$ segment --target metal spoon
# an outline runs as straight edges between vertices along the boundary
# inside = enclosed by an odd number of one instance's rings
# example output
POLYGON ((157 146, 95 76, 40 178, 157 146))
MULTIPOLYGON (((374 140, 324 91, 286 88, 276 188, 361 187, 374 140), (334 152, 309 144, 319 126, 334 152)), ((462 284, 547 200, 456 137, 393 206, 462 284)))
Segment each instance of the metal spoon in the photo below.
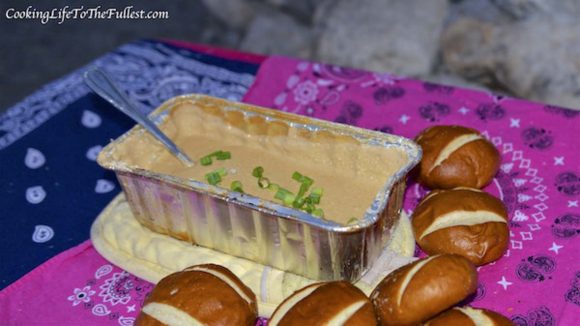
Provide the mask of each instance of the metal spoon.
POLYGON ((138 123, 156 138, 174 155, 186 166, 193 166, 195 163, 169 138, 150 120, 138 110, 125 93, 120 90, 120 89, 105 72, 100 69, 95 67, 85 72, 84 79, 87 85, 94 91, 104 99, 138 123))

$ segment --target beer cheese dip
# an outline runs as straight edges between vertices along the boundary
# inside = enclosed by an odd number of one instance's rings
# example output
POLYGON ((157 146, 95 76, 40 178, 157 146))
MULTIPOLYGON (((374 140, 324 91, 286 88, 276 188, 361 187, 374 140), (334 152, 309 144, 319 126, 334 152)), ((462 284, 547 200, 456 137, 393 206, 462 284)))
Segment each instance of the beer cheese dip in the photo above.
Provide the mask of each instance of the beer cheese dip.
POLYGON ((349 136, 334 134, 325 130, 315 131, 289 125, 279 121, 267 121, 262 115, 245 116, 239 111, 230 111, 183 102, 173 109, 159 127, 197 163, 191 167, 186 167, 155 139, 143 130, 123 140, 112 154, 113 158, 133 168, 140 168, 164 174, 205 182, 207 173, 221 169, 227 172, 216 186, 228 189, 233 181, 239 181, 244 192, 266 200, 281 203, 279 199, 274 199, 275 191, 258 186, 258 179, 251 174, 256 167, 263 167, 263 175, 270 181, 297 194, 301 184, 292 178, 293 173, 297 172, 314 180, 310 189, 319 188, 323 190, 320 203, 316 206, 324 211, 324 218, 346 225, 362 217, 388 179, 407 162, 407 155, 399 149, 365 144, 349 136), (199 159, 217 151, 229 152, 231 158, 223 160, 213 159, 211 165, 202 166, 199 159))

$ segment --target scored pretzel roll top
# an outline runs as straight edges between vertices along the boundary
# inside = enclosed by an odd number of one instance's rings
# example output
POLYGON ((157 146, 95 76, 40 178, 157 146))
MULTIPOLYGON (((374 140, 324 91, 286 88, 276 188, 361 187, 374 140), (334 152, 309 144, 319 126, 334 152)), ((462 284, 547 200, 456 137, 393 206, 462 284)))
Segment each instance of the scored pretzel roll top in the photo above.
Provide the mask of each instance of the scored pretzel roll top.
POLYGON ((514 324, 508 318, 500 314, 490 310, 467 307, 457 307, 447 311, 428 321, 424 326, 511 326, 514 324))
POLYGON ((499 153, 496 148, 475 129, 459 126, 433 126, 422 131, 415 139, 424 152, 419 167, 419 182, 433 189, 448 189, 461 186, 478 188, 482 188, 491 181, 499 169, 500 159, 499 153))
POLYGON ((145 301, 141 312, 134 325, 254 325, 257 315, 257 303, 255 295, 241 280, 225 267, 213 264, 205 264, 190 267, 182 271, 171 274, 164 278, 158 283, 145 301))
POLYGON ((429 319, 459 302, 475 291, 477 286, 477 273, 474 265, 464 257, 456 255, 439 255, 425 258, 399 268, 385 277, 374 290, 370 296, 375 308, 380 325, 416 325, 429 319))
POLYGON ((470 259, 475 265, 481 265, 500 259, 507 249, 509 239, 508 216, 504 205, 499 199, 485 192, 471 188, 456 188, 451 190, 436 190, 429 193, 419 204, 414 211, 412 217, 412 225, 415 238, 421 249, 430 255, 448 253, 458 254, 470 259))
POLYGON ((276 309, 269 320, 268 325, 272 326, 297 325, 326 325, 330 326, 337 325, 376 325, 376 318, 373 306, 368 297, 359 289, 350 283, 345 281, 332 281, 334 282, 316 283, 303 288, 297 291, 283 301, 276 309))

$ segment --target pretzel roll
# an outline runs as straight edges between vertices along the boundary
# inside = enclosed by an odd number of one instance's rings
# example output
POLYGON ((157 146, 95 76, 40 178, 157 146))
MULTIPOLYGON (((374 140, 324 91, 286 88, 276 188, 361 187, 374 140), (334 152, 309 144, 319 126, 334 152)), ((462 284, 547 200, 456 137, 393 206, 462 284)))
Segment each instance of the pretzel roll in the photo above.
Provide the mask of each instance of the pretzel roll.
POLYGON ((387 275, 372 292, 371 297, 380 325, 416 325, 429 319, 459 302, 475 291, 477 286, 477 273, 474 265, 464 257, 456 255, 441 255, 425 258, 404 266, 387 275))
POLYGON ((412 220, 413 231, 417 242, 423 251, 430 255, 447 253, 458 254, 470 259, 473 263, 479 266, 499 259, 506 251, 509 239, 508 216, 503 203, 497 198, 485 192, 471 188, 457 188, 450 190, 435 190, 428 194, 419 204, 413 213, 412 220))
POLYGON ((142 309, 134 325, 254 325, 257 315, 257 304, 255 294, 246 286, 230 271, 224 267, 212 264, 192 266, 180 272, 174 273, 164 278, 158 283, 145 301, 142 309))
POLYGON ((326 325, 330 326, 335 325, 376 325, 377 323, 372 303, 366 295, 359 289, 350 283, 345 281, 334 281, 330 282, 312 284, 297 291, 281 303, 274 312, 269 321, 268 325, 272 326, 281 325, 326 325))
POLYGON ((462 186, 466 187, 481 188, 488 184, 493 178, 499 169, 500 159, 499 153, 493 144, 484 138, 477 130, 460 126, 434 126, 424 130, 416 137, 416 141, 421 147, 423 151, 422 159, 419 165, 419 182, 433 189, 448 189, 462 186))
POLYGON ((424 326, 512 326, 513 324, 509 319, 502 315, 493 311, 484 309, 479 309, 468 307, 457 307, 447 311, 428 321, 424 326))

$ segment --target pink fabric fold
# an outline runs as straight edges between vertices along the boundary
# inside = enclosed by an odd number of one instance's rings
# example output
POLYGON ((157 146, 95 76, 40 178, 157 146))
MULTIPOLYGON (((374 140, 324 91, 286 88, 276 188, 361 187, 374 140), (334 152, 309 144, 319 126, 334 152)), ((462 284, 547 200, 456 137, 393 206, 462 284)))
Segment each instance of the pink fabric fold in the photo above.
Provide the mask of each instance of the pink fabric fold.
POLYGON ((95 251, 90 241, 87 241, 52 258, 0 292, 0 320, 12 325, 132 325, 145 297, 152 290, 153 285, 126 272, 108 262, 95 251))

